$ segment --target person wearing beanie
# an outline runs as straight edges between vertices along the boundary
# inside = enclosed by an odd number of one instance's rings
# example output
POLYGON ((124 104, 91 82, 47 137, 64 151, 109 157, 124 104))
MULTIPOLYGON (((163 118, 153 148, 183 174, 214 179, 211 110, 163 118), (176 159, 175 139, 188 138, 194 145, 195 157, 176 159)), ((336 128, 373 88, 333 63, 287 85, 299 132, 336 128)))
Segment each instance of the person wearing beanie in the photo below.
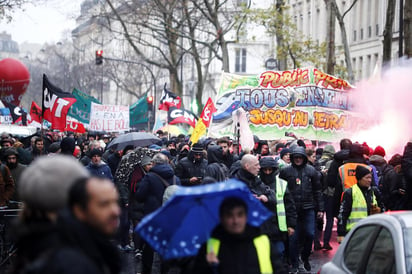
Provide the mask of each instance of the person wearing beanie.
POLYGON ((192 146, 191 150, 188 155, 188 156, 180 160, 177 164, 175 170, 176 176, 180 178, 182 185, 189 186, 200 185, 205 174, 205 172, 208 162, 204 157, 203 145, 197 143, 192 146))
POLYGON ((72 156, 75 149, 75 139, 70 137, 66 137, 64 138, 63 138, 60 144, 61 154, 68 155, 72 156))
MULTIPOLYGON (((19 196, 24 205, 14 230, 16 241, 17 252, 14 261, 13 273, 26 273, 27 269, 33 266, 43 267, 48 269, 52 265, 56 267, 62 263, 61 260, 48 260, 45 262, 44 258, 49 254, 56 254, 57 248, 61 248, 61 243, 57 224, 58 212, 64 208, 68 202, 68 192, 72 185, 78 180, 90 176, 84 167, 71 157, 57 155, 54 157, 40 157, 33 162, 23 173, 19 182, 18 189, 19 196), (44 264, 37 264, 42 261, 44 264)), ((76 265, 82 262, 81 257, 84 255, 79 255, 77 259, 72 261, 70 256, 65 256, 65 260, 70 262, 76 265)), ((63 270, 55 272, 45 272, 42 267, 37 273, 69 273, 63 270)), ((77 253, 72 252, 72 256, 77 253)))
POLYGON ((61 153, 60 142, 53 142, 48 148, 48 152, 47 156, 53 156, 53 155, 61 153))
POLYGON ((379 146, 377 146, 373 152, 373 155, 381 155, 379 156, 385 157, 386 153, 383 147, 379 146))
POLYGON ((296 227, 297 219, 295 204, 287 186, 287 182, 279 177, 278 163, 273 159, 275 158, 268 156, 270 157, 264 157, 260 159, 260 178, 265 185, 275 192, 276 202, 276 206, 268 207, 268 208, 274 215, 262 224, 261 229, 264 234, 268 235, 274 247, 276 255, 283 260, 285 257, 287 238, 293 234, 296 227))
POLYGON ((12 196, 9 200, 16 201, 20 201, 19 197, 18 196, 18 192, 17 192, 21 176, 27 167, 27 166, 20 163, 19 162, 19 155, 18 151, 14 148, 13 147, 7 149, 4 154, 5 162, 7 166, 11 173, 14 183, 14 191, 12 196))
POLYGON ((288 148, 283 148, 280 152, 280 157, 278 161, 279 170, 285 167, 290 165, 290 154, 291 150, 288 148))
POLYGON ((113 177, 110 168, 107 164, 102 161, 102 154, 103 154, 101 150, 97 148, 91 150, 89 154, 91 158, 91 159, 90 163, 86 166, 86 168, 90 173, 91 175, 102 178, 106 178, 112 181, 113 183, 113 177))
POLYGON ((364 166, 358 165, 355 171, 355 175, 357 183, 345 191, 343 195, 338 217, 338 242, 341 243, 344 237, 354 226, 359 220, 365 218, 370 215, 382 212, 382 208, 380 193, 376 187, 371 186, 372 180, 372 175, 371 170, 364 166))

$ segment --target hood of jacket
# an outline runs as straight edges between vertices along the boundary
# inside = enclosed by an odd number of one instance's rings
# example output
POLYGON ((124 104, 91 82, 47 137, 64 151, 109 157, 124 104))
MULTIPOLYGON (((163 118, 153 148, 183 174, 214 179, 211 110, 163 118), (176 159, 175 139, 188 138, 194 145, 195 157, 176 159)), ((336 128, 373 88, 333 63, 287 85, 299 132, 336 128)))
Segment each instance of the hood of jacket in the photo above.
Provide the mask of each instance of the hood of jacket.
POLYGON ((208 164, 217 163, 222 163, 223 161, 223 152, 221 147, 217 145, 213 145, 208 147, 207 152, 208 164))
POLYGON ((386 161, 383 156, 377 155, 372 155, 369 159, 370 163, 376 166, 381 166, 388 163, 386 161))
POLYGON ((174 176, 174 172, 170 165, 166 164, 156 164, 150 171, 155 173, 159 175, 163 178, 166 179, 168 179, 174 176))
POLYGON ((293 149, 291 154, 290 157, 292 166, 297 167, 294 162, 293 158, 298 155, 302 156, 303 158, 303 164, 300 166, 298 167, 304 167, 307 163, 308 161, 307 156, 305 150, 306 149, 300 146, 298 146, 293 149))

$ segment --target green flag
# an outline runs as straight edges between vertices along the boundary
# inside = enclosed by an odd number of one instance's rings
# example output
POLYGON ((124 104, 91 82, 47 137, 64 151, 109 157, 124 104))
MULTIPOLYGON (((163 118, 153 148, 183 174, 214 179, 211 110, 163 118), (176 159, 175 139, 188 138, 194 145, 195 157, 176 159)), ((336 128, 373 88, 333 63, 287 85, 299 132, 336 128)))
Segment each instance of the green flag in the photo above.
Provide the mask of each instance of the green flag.
POLYGON ((130 127, 135 127, 137 124, 146 123, 148 122, 148 108, 147 97, 147 93, 136 102, 132 105, 130 107, 130 127))
POLYGON ((75 88, 74 88, 72 93, 75 97, 77 100, 71 107, 68 114, 69 116, 74 118, 83 123, 88 124, 89 124, 91 107, 91 103, 93 102, 99 104, 101 104, 97 99, 92 96, 90 96, 79 90, 75 88))

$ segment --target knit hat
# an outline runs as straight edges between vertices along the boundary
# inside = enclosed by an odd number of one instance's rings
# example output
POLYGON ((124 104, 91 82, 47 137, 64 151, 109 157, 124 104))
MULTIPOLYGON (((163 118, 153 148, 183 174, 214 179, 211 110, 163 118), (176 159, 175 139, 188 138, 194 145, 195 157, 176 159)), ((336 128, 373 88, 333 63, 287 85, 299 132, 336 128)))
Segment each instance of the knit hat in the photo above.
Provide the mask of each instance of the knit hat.
POLYGON ((276 168, 278 167, 278 163, 275 161, 273 157, 262 157, 260 160, 260 167, 263 168, 276 168))
POLYGON ((141 166, 145 166, 152 163, 152 161, 151 157, 150 157, 146 155, 142 158, 141 162, 141 166))
POLYGON ((396 155, 393 155, 391 159, 389 160, 388 164, 394 167, 398 165, 401 165, 402 161, 402 155, 398 154, 394 154, 396 155))
POLYGON ((373 152, 373 155, 381 155, 379 156, 385 157, 386 153, 383 147, 379 146, 377 146, 373 152))
POLYGON ((60 147, 60 143, 58 142, 54 142, 49 146, 48 151, 50 153, 57 153, 59 151, 60 147))
POLYGON ((56 155, 52 157, 40 157, 33 162, 22 174, 18 186, 18 192, 20 197, 26 204, 29 208, 46 211, 56 211, 61 209, 66 206, 68 193, 69 189, 78 179, 88 177, 89 175, 86 169, 77 161, 72 157, 60 155, 56 155))
POLYGON ((13 155, 18 156, 19 153, 18 153, 17 149, 16 149, 12 147, 10 148, 9 148, 4 152, 4 156, 7 157, 13 155))
POLYGON ((280 158, 282 159, 287 153, 291 153, 291 150, 288 148, 283 148, 280 153, 280 158))
POLYGON ((66 137, 64 138, 63 138, 60 144, 61 152, 63 154, 69 155, 73 155, 73 153, 75 149, 75 139, 70 137, 66 137))
POLYGON ((203 153, 203 145, 197 143, 193 145, 191 151, 194 153, 203 153))
POLYGON ((328 154, 332 155, 335 154, 335 150, 334 146, 329 144, 330 145, 326 145, 323 150, 323 154, 328 154))
POLYGON ((355 173, 356 171, 355 176, 358 181, 368 174, 369 174, 372 172, 367 168, 363 166, 359 165, 356 168, 355 173))
POLYGON ((99 149, 95 148, 91 150, 89 154, 91 158, 92 157, 96 155, 97 155, 101 157, 102 155, 102 151, 99 149))

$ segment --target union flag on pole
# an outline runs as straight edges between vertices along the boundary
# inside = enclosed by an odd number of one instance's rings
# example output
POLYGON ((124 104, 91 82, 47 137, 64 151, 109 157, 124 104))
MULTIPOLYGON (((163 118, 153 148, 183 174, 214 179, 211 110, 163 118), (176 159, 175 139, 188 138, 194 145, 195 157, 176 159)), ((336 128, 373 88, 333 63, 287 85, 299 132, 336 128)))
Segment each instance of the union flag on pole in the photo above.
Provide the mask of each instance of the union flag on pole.
POLYGON ((161 110, 169 111, 170 106, 171 107, 175 107, 179 109, 180 109, 181 105, 181 98, 174 93, 166 89, 166 84, 165 84, 162 96, 160 100, 159 106, 158 109, 161 110))
POLYGON ((212 114, 217 111, 216 110, 216 109, 213 102, 211 98, 210 97, 205 105, 200 118, 198 122, 197 122, 191 137, 190 140, 191 143, 194 144, 198 142, 199 138, 205 134, 207 129, 209 126, 212 118, 212 114))
POLYGON ((42 112, 42 118, 52 123, 51 128, 59 130, 64 131, 66 127, 66 117, 69 110, 72 104, 76 102, 75 96, 70 93, 65 92, 58 87, 54 85, 50 82, 45 74, 43 74, 43 89, 42 112))

